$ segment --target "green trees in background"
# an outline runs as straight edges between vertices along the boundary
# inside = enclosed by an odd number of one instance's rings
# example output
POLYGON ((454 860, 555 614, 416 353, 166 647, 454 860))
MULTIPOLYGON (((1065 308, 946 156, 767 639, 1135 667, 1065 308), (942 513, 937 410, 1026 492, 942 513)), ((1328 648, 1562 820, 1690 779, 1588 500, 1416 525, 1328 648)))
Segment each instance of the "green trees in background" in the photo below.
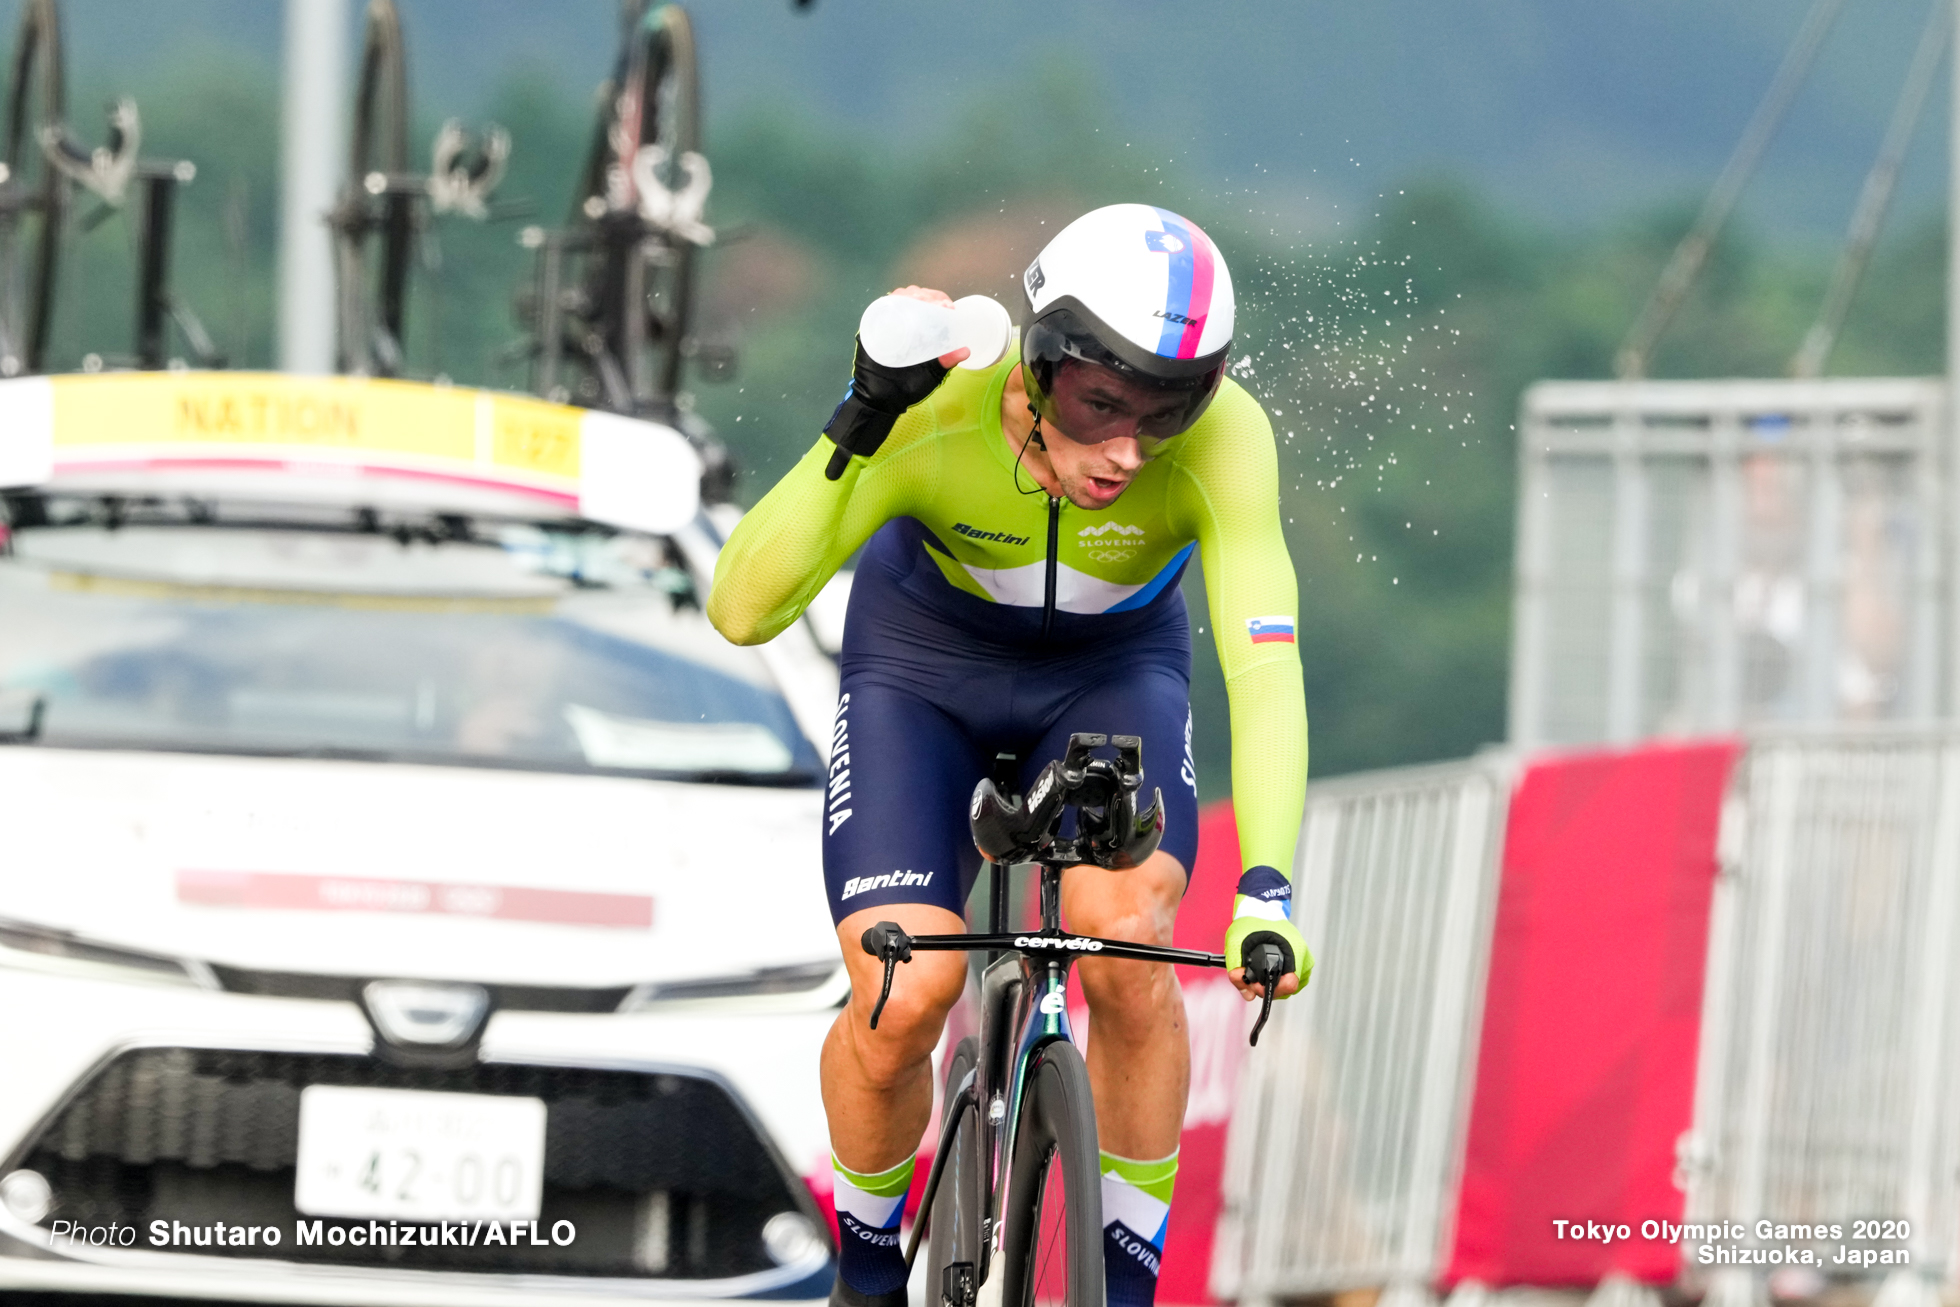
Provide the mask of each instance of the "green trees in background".
MULTIPOLYGON (((870 298, 905 280, 994 294, 1019 313, 1018 273, 1054 229, 1084 208, 1125 198, 1165 204, 1203 224, 1230 257, 1241 296, 1239 379, 1266 403, 1281 439, 1282 507, 1303 592, 1302 635, 1316 774, 1463 755, 1504 735, 1515 415, 1521 388, 1541 377, 1599 377, 1693 210, 1679 207, 1578 234, 1531 230, 1493 209, 1468 182, 1432 179, 1382 197, 1365 218, 1296 238, 1305 207, 1287 197, 1204 183, 1204 160, 1111 126, 1082 70, 1053 64, 925 151, 900 153, 785 107, 708 118, 715 186, 708 214, 723 238, 706 256, 702 333, 740 348, 734 380, 695 388, 695 403, 743 462, 742 496, 754 498, 808 446, 843 386, 856 314, 870 298)), ((218 48, 147 87, 86 87, 70 100, 82 136, 100 133, 89 107, 124 89, 143 105, 147 153, 189 157, 200 173, 181 198, 175 284, 241 366, 270 366, 278 187, 276 88, 254 65, 218 48)), ((488 116, 510 128, 516 145, 500 202, 530 201, 525 217, 481 226, 447 219, 435 227, 412 293, 408 344, 413 372, 511 388, 524 384, 513 301, 531 274, 519 227, 561 217, 589 131, 589 89, 517 75, 493 95, 488 116)), ((1820 301, 1833 250, 1773 247, 1743 234, 1727 238, 1656 359, 1656 376, 1779 375, 1820 301)), ((1943 360, 1943 223, 1929 220, 1883 247, 1832 366, 1840 374, 1934 373, 1943 360)), ((56 335, 57 367, 130 350, 129 225, 112 219, 71 244, 56 335)), ((1196 749, 1205 792, 1227 788, 1225 702, 1194 568, 1196 749)), ((438 117, 431 113, 416 134, 424 149, 438 117)))

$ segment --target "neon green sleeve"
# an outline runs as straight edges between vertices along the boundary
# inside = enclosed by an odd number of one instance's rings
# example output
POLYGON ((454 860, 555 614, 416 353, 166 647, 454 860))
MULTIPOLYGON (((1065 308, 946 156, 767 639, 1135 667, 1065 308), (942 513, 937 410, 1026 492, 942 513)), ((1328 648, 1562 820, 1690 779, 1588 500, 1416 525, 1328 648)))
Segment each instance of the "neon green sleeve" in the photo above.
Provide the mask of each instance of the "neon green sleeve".
POLYGON ((840 480, 830 482, 824 473, 835 446, 822 436, 789 473, 740 521, 720 553, 706 610, 711 623, 731 642, 743 645, 766 643, 794 623, 830 578, 887 520, 910 513, 921 492, 930 492, 935 460, 917 457, 937 429, 934 404, 926 403, 907 411, 872 461, 854 456, 840 480))
POLYGON ((1227 686, 1231 716, 1232 789, 1243 867, 1269 866, 1290 880, 1303 811, 1309 757, 1302 671, 1297 647, 1298 587, 1280 522, 1276 447, 1270 424, 1259 404, 1235 383, 1227 380, 1207 414, 1205 436, 1180 452, 1169 505, 1174 525, 1198 539, 1214 638, 1227 686), (1255 643, 1251 625, 1256 619, 1269 638, 1255 643), (1288 639, 1272 638, 1283 623, 1288 639))

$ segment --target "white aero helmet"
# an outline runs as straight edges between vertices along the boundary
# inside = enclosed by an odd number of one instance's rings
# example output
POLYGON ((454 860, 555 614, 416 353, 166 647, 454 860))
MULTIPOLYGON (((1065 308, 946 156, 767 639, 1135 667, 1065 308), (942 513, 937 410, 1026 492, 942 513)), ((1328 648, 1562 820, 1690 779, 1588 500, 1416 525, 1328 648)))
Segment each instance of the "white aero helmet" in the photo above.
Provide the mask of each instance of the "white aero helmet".
POLYGON ((1235 304, 1230 274, 1214 243, 1195 224, 1168 210, 1144 204, 1118 204, 1096 209, 1074 220, 1050 241, 1023 276, 1032 314, 1022 337, 1023 380, 1035 411, 1072 438, 1089 443, 1130 433, 1163 439, 1189 428, 1203 413, 1222 380, 1234 332, 1235 304), (1114 419, 1070 401, 1070 361, 1108 368, 1145 398, 1140 410, 1114 419))

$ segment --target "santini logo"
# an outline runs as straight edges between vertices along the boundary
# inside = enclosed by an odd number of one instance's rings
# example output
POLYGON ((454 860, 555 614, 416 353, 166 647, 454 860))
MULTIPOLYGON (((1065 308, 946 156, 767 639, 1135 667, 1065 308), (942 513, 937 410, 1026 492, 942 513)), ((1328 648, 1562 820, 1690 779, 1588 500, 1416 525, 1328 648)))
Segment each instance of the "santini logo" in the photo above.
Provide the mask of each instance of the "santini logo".
POLYGON ((845 884, 839 899, 847 899, 861 893, 879 889, 929 885, 934 873, 919 873, 907 870, 872 876, 848 879, 845 884))
POLYGON ((986 541, 1012 545, 1027 545, 1030 537, 1017 535, 1007 532, 992 532, 979 529, 964 523, 956 523, 952 529, 955 533, 977 541, 986 541))

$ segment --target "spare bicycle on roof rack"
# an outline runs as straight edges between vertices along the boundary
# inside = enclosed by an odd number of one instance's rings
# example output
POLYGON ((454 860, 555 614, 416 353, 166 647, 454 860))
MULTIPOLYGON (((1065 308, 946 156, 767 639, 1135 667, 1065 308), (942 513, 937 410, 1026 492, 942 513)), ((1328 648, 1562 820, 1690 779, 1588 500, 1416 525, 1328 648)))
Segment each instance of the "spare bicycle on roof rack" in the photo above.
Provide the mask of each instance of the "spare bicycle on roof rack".
POLYGON ((703 214, 713 175, 700 147, 700 96, 692 26, 681 6, 625 0, 622 41, 611 77, 600 87, 600 111, 564 228, 527 228, 523 240, 538 253, 534 287, 520 299, 519 314, 531 331, 524 347, 532 359, 532 389, 546 398, 671 421, 686 406, 681 388, 683 368, 690 359, 710 379, 732 370, 730 351, 702 344, 691 332, 698 252, 716 239, 703 214))
MULTIPOLYGON (((548 400, 660 422, 678 431, 696 448, 705 465, 701 493, 708 504, 729 499, 734 473, 728 453, 679 391, 683 361, 691 356, 712 374, 729 372, 728 351, 698 348, 690 334, 695 251, 715 238, 701 220, 711 173, 699 150, 699 104, 691 26, 679 6, 622 0, 623 39, 612 74, 600 89, 602 107, 565 230, 525 227, 519 243, 539 252, 537 271, 516 309, 528 331, 503 361, 531 360, 530 390, 548 400)), ((489 203, 505 174, 513 142, 500 126, 471 131, 453 117, 436 132, 427 174, 409 170, 409 96, 403 26, 396 0, 368 0, 349 137, 347 174, 327 220, 335 248, 337 369, 344 374, 396 378, 415 372, 446 381, 440 353, 439 302, 423 313, 430 345, 410 358, 408 301, 417 278, 437 297, 442 284, 431 219, 451 213, 478 221, 516 217, 530 207, 527 201, 489 203)))
POLYGON ((176 189, 196 178, 196 166, 188 160, 141 157, 142 120, 135 100, 123 96, 110 105, 105 144, 90 150, 73 137, 66 122, 64 60, 56 0, 29 0, 22 8, 8 87, 3 159, 0 163, 0 378, 48 371, 61 247, 77 186, 98 203, 80 222, 85 233, 129 207, 134 193, 136 273, 132 343, 128 354, 87 349, 79 359, 85 371, 124 367, 153 370, 169 366, 223 367, 226 361, 195 313, 170 290, 170 249, 176 189), (183 354, 172 353, 171 324, 181 336, 183 354))
POLYGON ((337 287, 337 369, 346 374, 389 377, 403 376, 406 368, 406 305, 410 274, 418 252, 429 253, 422 240, 431 215, 455 214, 479 221, 514 214, 508 209, 494 213, 487 200, 503 178, 511 147, 509 133, 494 124, 472 134, 455 117, 444 121, 434 140, 428 174, 413 173, 409 166, 409 99, 402 25, 394 0, 369 0, 349 141, 348 169, 339 200, 327 218, 334 240, 337 287))

